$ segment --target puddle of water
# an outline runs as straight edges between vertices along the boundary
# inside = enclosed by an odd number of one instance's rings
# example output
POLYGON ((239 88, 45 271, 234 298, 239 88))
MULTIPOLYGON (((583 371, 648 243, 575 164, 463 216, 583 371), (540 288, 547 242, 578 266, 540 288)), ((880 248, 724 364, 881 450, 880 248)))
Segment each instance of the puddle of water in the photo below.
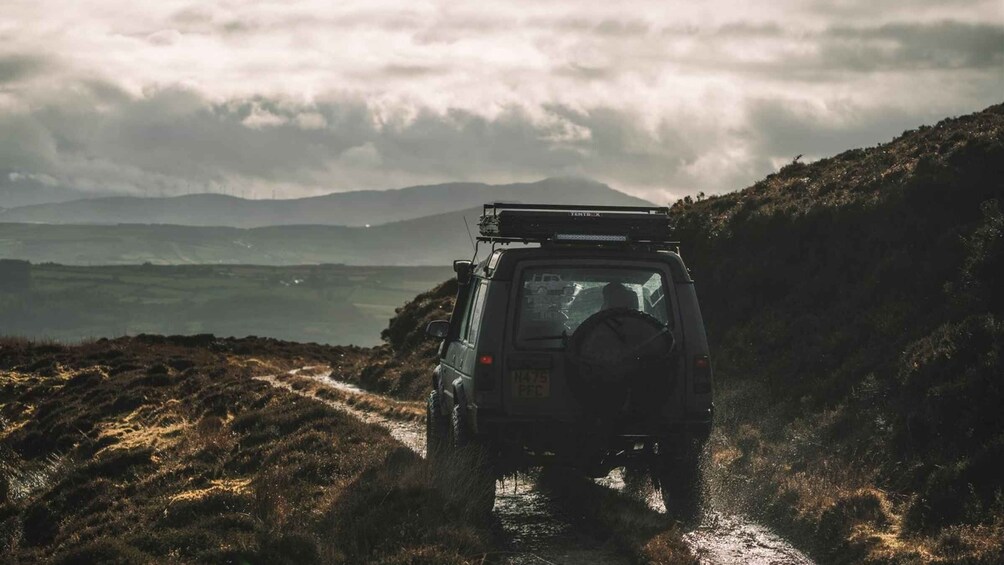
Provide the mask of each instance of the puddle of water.
MULTIPOLYGON (((692 531, 685 533, 683 537, 703 565, 814 565, 813 561, 770 530, 738 514, 725 514, 711 510, 706 516, 702 524, 692 531)), ((634 497, 644 499, 652 510, 664 513, 666 509, 661 496, 649 483, 639 492, 629 493, 634 497)), ((623 469, 617 468, 606 477, 595 480, 598 484, 620 491, 626 491, 623 469)))
POLYGON ((631 562, 597 541, 582 534, 556 504, 537 488, 531 479, 522 477, 518 480, 509 480, 498 490, 494 511, 506 535, 513 553, 507 556, 504 562, 513 565, 537 565, 542 564, 579 565, 626 564, 631 562))
POLYGON ((701 563, 718 564, 783 565, 812 565, 813 561, 765 527, 749 521, 739 515, 728 515, 717 513, 712 513, 701 527, 684 535, 684 539, 693 547, 701 563))

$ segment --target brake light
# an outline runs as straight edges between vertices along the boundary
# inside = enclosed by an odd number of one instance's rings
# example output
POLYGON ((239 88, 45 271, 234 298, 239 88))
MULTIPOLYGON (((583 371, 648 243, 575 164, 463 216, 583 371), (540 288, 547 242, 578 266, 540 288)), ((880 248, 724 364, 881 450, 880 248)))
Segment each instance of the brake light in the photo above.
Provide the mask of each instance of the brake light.
POLYGON ((474 373, 475 389, 478 391, 488 391, 494 389, 497 371, 494 366, 494 358, 493 354, 479 354, 476 359, 476 364, 474 373))
POLYGON ((707 355, 698 355, 693 358, 693 389, 696 394, 707 394, 711 392, 711 372, 710 361, 707 355))

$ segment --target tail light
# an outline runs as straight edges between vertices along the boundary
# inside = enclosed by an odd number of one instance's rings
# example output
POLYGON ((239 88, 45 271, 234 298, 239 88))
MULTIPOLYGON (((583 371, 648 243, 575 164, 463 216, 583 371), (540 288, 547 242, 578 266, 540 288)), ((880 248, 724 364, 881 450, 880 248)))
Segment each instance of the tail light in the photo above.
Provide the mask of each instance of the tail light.
POLYGON ((475 390, 480 391, 489 391, 494 389, 496 372, 494 369, 494 354, 479 353, 476 360, 475 375, 475 390))
POLYGON ((711 392, 711 368, 710 361, 707 355, 698 355, 693 357, 693 368, 692 372, 693 378, 693 389, 696 394, 707 394, 711 392))

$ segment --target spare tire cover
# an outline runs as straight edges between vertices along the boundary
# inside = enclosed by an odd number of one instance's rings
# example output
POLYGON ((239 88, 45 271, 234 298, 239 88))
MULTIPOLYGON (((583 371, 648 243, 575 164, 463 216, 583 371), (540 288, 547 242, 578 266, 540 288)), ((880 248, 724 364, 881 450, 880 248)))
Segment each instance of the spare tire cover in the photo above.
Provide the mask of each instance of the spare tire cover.
POLYGON ((675 352, 675 338, 670 328, 651 315, 629 308, 614 308, 598 312, 581 323, 570 338, 566 352, 568 382, 573 393, 586 408, 596 413, 641 412, 650 413, 662 406, 674 384, 675 352))

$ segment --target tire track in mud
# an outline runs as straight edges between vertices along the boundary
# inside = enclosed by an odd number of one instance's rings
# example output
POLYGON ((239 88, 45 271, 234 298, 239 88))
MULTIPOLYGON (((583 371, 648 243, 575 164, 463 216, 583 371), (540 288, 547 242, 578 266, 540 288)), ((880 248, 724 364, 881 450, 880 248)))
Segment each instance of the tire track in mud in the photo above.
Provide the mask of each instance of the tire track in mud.
MULTIPOLYGON (((498 519, 506 544, 496 555, 505 563, 511 565, 625 565, 632 563, 613 548, 599 542, 581 532, 573 523, 573 517, 565 515, 548 495, 536 487, 530 480, 508 480, 499 487, 493 514, 498 519)), ((296 389, 276 375, 254 377, 255 378, 297 394, 311 398, 366 422, 384 427, 396 439, 423 457, 426 453, 424 424, 390 418, 374 412, 359 409, 340 401, 318 397, 296 389)), ((319 367, 306 367, 286 373, 307 378, 347 394, 374 395, 349 383, 330 378, 331 370, 318 371, 319 367)))
MULTIPOLYGON (((710 565, 815 565, 811 559, 769 529, 737 514, 729 514, 717 511, 707 513, 701 525, 683 535, 683 539, 691 548, 700 563, 710 565)), ((658 492, 650 487, 639 493, 625 494, 644 498, 649 507, 661 513, 667 510, 658 492)), ((624 478, 621 469, 616 469, 608 476, 596 482, 618 491, 625 491, 624 478)))
MULTIPOLYGON (((612 547, 585 534, 575 523, 576 519, 530 480, 506 480, 499 488, 493 513, 498 520, 508 546, 501 554, 504 563, 515 565, 557 565, 628 564, 632 561, 612 547)), ((702 525, 682 536, 700 562, 709 565, 813 565, 813 561, 768 529, 739 515, 711 512, 702 525)), ((389 417, 373 411, 363 410, 337 400, 322 398, 296 389, 276 375, 254 377, 297 394, 317 400, 363 421, 384 427, 397 440, 423 457, 426 453, 424 425, 415 422, 389 417)), ((326 367, 304 367, 287 373, 304 377, 348 395, 380 396, 332 377, 332 371, 326 367)), ((595 480, 598 484, 622 492, 625 496, 642 497, 651 509, 660 513, 666 512, 661 497, 651 487, 638 493, 626 493, 622 474, 618 468, 605 478, 595 480)))

